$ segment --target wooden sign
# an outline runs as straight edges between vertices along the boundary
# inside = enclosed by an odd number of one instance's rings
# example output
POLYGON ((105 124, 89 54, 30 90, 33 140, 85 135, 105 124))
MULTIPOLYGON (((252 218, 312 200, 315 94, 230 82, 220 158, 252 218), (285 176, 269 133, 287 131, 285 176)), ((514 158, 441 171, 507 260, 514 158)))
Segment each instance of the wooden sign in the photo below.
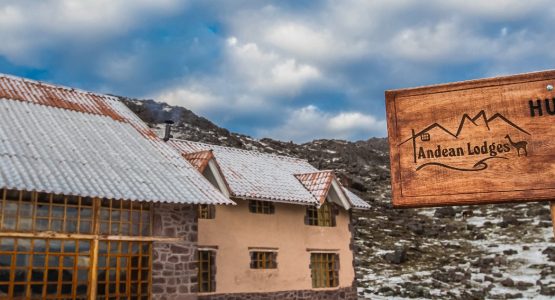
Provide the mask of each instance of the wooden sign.
POLYGON ((541 72, 408 89, 386 91, 386 104, 390 150, 393 205, 397 207, 413 207, 549 200, 555 199, 555 90, 555 71, 541 72))

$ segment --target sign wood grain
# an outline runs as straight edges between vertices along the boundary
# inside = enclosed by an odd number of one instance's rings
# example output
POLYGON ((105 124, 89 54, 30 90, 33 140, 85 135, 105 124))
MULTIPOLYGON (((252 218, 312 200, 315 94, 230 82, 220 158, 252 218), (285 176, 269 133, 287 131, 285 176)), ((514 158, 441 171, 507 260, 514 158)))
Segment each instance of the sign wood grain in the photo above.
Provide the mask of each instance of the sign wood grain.
POLYGON ((555 70, 541 72, 408 89, 386 91, 386 105, 390 150, 393 205, 397 207, 414 207, 550 200, 555 198, 555 92, 547 86, 555 86, 555 70))

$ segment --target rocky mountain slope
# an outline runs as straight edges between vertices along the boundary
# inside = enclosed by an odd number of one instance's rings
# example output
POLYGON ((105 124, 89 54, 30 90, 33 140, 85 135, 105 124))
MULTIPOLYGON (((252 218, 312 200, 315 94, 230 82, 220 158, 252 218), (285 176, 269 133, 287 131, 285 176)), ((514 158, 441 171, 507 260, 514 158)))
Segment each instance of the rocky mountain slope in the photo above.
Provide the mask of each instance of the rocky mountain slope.
POLYGON ((390 204, 389 161, 387 139, 372 138, 366 141, 318 140, 302 144, 278 141, 266 138, 258 140, 245 135, 232 133, 182 107, 175 107, 149 100, 143 101, 120 98, 145 121, 158 130, 162 130, 164 120, 174 120, 173 137, 303 158, 319 169, 336 169, 346 180, 346 184, 372 205, 372 210, 355 213, 356 271, 360 298, 378 299, 432 298, 437 299, 513 299, 517 298, 550 299, 555 298, 555 244, 548 203, 538 203, 429 209, 392 209, 390 204))

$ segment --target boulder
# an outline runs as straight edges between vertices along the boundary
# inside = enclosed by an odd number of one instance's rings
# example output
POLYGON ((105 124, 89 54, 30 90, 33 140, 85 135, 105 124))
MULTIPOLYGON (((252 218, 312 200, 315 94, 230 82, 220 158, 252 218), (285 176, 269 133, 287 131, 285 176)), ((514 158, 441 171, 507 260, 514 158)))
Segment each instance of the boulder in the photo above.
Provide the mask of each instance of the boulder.
POLYGON ((404 248, 399 248, 394 251, 395 252, 388 253, 383 256, 384 259, 391 264, 401 264, 407 261, 407 253, 406 248, 402 247, 404 248))
POLYGON ((445 207, 437 208, 435 211, 434 216, 440 218, 453 218, 456 216, 456 212, 454 208, 449 206, 445 207))

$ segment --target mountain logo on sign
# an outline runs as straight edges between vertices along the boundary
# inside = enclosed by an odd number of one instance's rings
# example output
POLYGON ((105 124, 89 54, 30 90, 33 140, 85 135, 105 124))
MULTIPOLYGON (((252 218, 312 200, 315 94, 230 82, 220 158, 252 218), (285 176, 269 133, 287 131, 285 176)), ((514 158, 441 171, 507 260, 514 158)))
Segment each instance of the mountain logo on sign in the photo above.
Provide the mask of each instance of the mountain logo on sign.
POLYGON ((412 128, 412 136, 399 144, 399 146, 412 141, 414 156, 417 171, 427 167, 434 166, 460 171, 481 171, 488 168, 486 161, 493 159, 509 159, 505 154, 515 150, 518 156, 528 157, 527 140, 518 140, 518 136, 530 136, 530 133, 498 112, 489 118, 483 110, 472 117, 467 114, 463 115, 455 132, 438 123, 434 123, 417 132, 412 128), (487 138, 479 143, 473 141, 460 144, 466 140, 465 134, 467 129, 475 131, 475 136, 481 134, 487 138), (470 166, 463 166, 453 163, 453 157, 471 157, 478 160, 470 166), (444 134, 444 139, 451 139, 458 146, 436 144, 432 142, 434 136, 440 136, 444 134), (491 136, 503 129, 503 134, 496 140, 491 136), (448 159, 449 163, 438 161, 448 159))

